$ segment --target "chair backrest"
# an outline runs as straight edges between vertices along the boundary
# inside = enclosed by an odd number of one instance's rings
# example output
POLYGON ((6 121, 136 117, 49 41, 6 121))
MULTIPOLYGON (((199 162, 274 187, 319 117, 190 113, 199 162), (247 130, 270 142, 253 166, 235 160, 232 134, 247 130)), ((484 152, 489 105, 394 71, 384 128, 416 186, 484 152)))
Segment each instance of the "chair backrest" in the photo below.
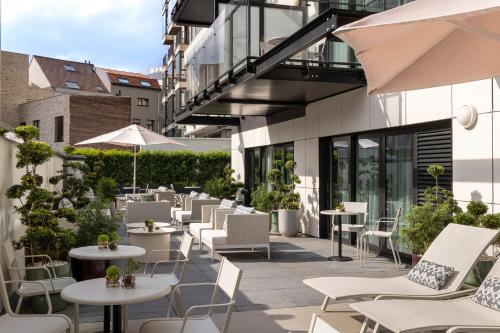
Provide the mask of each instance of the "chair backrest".
POLYGON ((344 207, 347 212, 366 213, 368 212, 368 203, 366 202, 343 202, 344 207))
POLYGON ((393 220, 391 232, 392 234, 396 234, 396 233, 398 229, 401 218, 402 211, 402 207, 399 207, 396 212, 396 214, 394 218, 390 218, 386 220, 390 221, 388 220, 393 220))
POLYGON ((312 317, 309 330, 308 329, 308 333, 340 333, 339 331, 332 327, 316 314, 313 314, 312 317))
POLYGON ((17 268, 17 263, 13 245, 12 241, 9 237, 4 241, 3 245, 4 251, 4 255, 6 262, 11 278, 15 280, 21 280, 22 278, 20 271, 18 270, 10 269, 13 268, 17 268))
MULTIPOLYGON (((500 231, 451 223, 442 231, 432 243, 421 259, 455 268, 456 276, 440 291, 445 292, 453 292, 459 290, 462 286, 468 274, 475 266, 481 255, 486 249, 500 233, 500 231)), ((500 271, 500 266, 497 270, 500 271)))
MULTIPOLYGON (((191 253, 194 241, 193 236, 186 232, 184 232, 182 240, 180 246, 177 259, 185 259, 189 260, 191 253)), ((173 272, 178 278, 179 283, 181 283, 188 263, 187 261, 182 262, 181 266, 177 260, 174 266, 173 272)))
POLYGON ((160 191, 156 190, 154 193, 158 196, 158 201, 163 201, 165 200, 171 202, 172 206, 174 204, 175 196, 175 191, 168 190, 166 191, 160 191))
POLYGON ((152 219, 158 222, 165 222, 169 223, 171 219, 171 203, 168 201, 163 201, 161 202, 129 202, 127 205, 127 223, 145 222, 145 220, 152 219))
POLYGON ((225 257, 223 257, 221 263, 218 274, 216 284, 219 290, 223 291, 230 300, 234 300, 237 290, 238 290, 242 274, 243 271, 236 266, 232 263, 225 257))

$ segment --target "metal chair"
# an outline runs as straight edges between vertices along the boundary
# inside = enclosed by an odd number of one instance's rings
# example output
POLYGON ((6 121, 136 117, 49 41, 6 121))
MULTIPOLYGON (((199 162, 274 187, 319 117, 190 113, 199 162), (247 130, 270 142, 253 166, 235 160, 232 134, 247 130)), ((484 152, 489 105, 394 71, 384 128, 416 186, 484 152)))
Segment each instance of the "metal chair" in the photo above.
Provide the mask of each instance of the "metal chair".
MULTIPOLYGON (((342 223, 342 232, 355 232, 357 240, 356 242, 357 252, 357 259, 360 259, 360 248, 361 250, 360 241, 360 236, 365 230, 368 217, 368 202, 343 202, 344 207, 347 212, 354 212, 358 213, 363 214, 363 224, 358 224, 342 223)), ((332 228, 332 240, 331 238, 332 246, 332 251, 333 253, 334 245, 334 241, 333 232, 338 232, 338 226, 333 223, 332 228)), ((334 254, 332 253, 332 257, 334 254)))

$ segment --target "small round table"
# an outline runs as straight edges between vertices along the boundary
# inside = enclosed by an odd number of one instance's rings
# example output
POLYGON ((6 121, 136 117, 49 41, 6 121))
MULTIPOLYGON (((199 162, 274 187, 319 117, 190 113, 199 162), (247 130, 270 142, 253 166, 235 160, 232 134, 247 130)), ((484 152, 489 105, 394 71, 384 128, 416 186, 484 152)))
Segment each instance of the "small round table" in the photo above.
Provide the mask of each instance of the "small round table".
POLYGON ((358 212, 347 212, 349 211, 342 212, 335 210, 325 210, 320 212, 320 214, 327 215, 331 216, 331 223, 332 227, 331 229, 333 232, 333 225, 335 222, 335 216, 338 224, 338 255, 336 256, 333 255, 334 247, 334 236, 332 231, 331 238, 332 242, 331 243, 331 251, 332 255, 327 260, 334 261, 351 261, 354 259, 346 256, 342 256, 342 229, 341 216, 353 216, 358 215, 364 213, 358 212))
MULTIPOLYGON (((141 228, 145 228, 145 223, 139 222, 135 222, 137 223, 130 223, 126 224, 126 227, 130 229, 141 228)), ((167 222, 154 222, 154 227, 158 227, 163 228, 172 226, 171 225, 171 224, 167 222)))
POLYGON ((127 305, 146 302, 158 299, 168 295, 171 291, 171 286, 160 279, 155 279, 147 277, 136 277, 136 289, 127 289, 119 287, 113 288, 106 287, 104 278, 95 279, 78 282, 67 287, 62 290, 61 296, 64 300, 75 304, 75 332, 78 333, 79 329, 79 304, 100 306, 101 305, 108 306, 113 306, 113 333, 122 332, 122 323, 121 314, 123 305, 123 332, 128 332, 128 312, 127 305))
MULTIPOLYGON (((99 250, 97 246, 90 246, 75 248, 69 251, 69 256, 73 258, 85 260, 101 260, 105 261, 105 268, 109 267, 111 260, 121 260, 131 258, 136 258, 146 254, 146 250, 143 248, 135 246, 122 245, 118 245, 118 249, 116 251, 106 250, 99 250)), ((111 310, 109 305, 104 305, 104 328, 103 333, 110 333, 111 310)), ((121 315, 121 308, 119 309, 114 307, 113 312, 115 319, 120 319, 121 315)))
POLYGON ((162 260, 169 260, 169 252, 163 252, 151 253, 152 250, 161 250, 170 249, 170 235, 178 230, 174 228, 156 228, 150 233, 147 228, 143 227, 141 228, 137 228, 126 230, 130 237, 129 242, 133 245, 141 247, 146 250, 146 254, 139 257, 138 261, 142 263, 149 264, 162 260))

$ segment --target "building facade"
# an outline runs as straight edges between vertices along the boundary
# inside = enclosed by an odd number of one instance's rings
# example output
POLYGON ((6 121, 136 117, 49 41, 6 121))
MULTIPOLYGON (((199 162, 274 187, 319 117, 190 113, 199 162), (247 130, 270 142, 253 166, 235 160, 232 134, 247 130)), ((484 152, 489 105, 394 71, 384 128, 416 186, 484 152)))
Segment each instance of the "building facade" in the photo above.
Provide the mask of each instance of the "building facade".
POLYGON ((16 53, 4 51, 0 51, 0 126, 7 128, 11 128, 17 126, 19 122, 19 105, 26 102, 29 92, 28 80, 29 82, 28 72, 29 56, 25 54, 16 53))

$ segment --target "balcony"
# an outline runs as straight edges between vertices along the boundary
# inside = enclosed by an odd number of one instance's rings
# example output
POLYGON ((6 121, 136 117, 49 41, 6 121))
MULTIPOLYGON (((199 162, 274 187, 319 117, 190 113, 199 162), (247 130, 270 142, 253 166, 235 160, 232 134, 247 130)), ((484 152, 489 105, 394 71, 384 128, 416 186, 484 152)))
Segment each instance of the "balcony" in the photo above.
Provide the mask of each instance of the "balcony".
POLYGON ((214 20, 215 6, 215 0, 170 0, 173 4, 170 13, 170 17, 172 21, 179 25, 202 26, 210 26, 214 20))

